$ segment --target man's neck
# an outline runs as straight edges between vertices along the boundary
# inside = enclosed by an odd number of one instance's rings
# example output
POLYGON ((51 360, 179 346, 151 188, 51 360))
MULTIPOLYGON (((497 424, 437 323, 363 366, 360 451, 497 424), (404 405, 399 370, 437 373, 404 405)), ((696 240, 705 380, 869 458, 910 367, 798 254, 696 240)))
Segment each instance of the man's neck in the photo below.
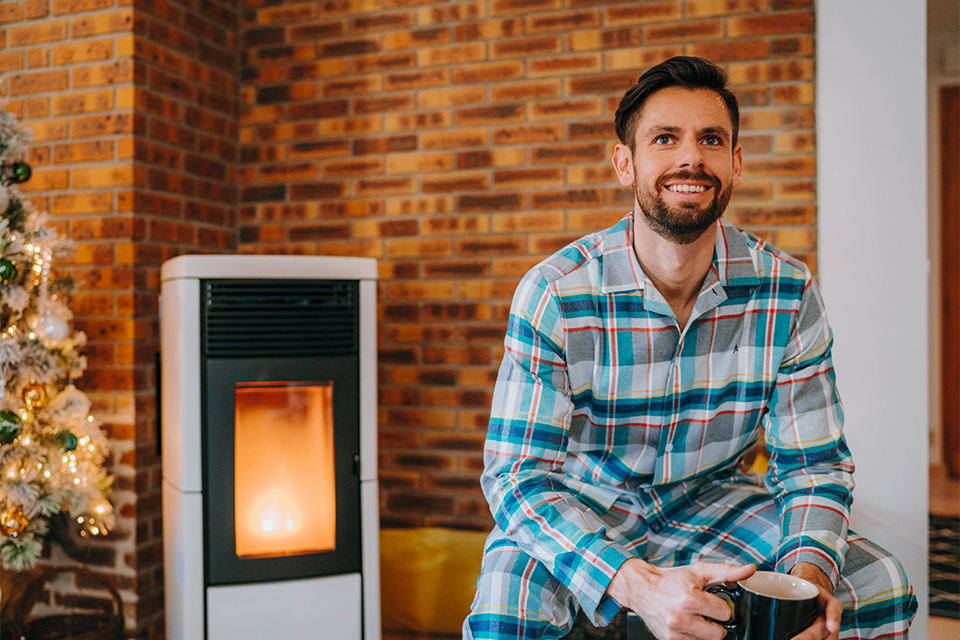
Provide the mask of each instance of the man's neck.
POLYGON ((691 244, 679 245, 667 240, 649 228, 638 206, 634 218, 634 248, 643 271, 666 300, 674 312, 681 330, 685 328, 713 259, 716 239, 716 228, 714 224, 691 244))

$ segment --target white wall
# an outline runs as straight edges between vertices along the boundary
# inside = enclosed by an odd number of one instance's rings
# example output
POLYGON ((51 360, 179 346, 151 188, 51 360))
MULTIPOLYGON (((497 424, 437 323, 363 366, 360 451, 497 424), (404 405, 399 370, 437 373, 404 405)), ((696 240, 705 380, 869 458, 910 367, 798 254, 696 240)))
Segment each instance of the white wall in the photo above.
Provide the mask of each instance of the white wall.
POLYGON ((838 383, 846 414, 846 432, 857 466, 852 527, 894 553, 904 563, 920 602, 920 613, 910 633, 913 638, 926 639, 928 602, 927 554, 928 482, 928 328, 926 34, 925 3, 896 0, 818 0, 817 5, 817 135, 819 247, 819 275, 836 342, 834 354, 838 383))

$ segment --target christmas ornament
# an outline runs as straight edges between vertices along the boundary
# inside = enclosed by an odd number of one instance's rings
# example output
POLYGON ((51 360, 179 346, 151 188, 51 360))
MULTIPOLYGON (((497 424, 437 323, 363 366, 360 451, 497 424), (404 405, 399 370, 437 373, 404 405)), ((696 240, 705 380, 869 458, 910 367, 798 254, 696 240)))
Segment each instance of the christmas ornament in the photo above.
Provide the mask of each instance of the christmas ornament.
POLYGON ((71 431, 62 431, 58 436, 63 445, 64 452, 70 452, 75 450, 78 444, 78 439, 71 431))
POLYGON ((0 259, 0 284, 8 284, 12 279, 16 277, 17 271, 17 267, 12 261, 5 259, 0 259))
POLYGON ((30 382, 21 390, 21 399, 28 408, 34 409, 44 404, 47 398, 46 390, 44 386, 36 382, 30 382))
POLYGON ((14 506, 10 506, 2 513, 0 513, 0 534, 12 537, 16 537, 25 530, 29 522, 27 518, 20 509, 14 506))
POLYGON ((2 165, 2 178, 4 182, 8 184, 15 183, 23 183, 30 179, 32 171, 29 165, 21 161, 2 165))
POLYGON ((21 418, 13 411, 9 410, 2 410, 0 413, 0 445, 4 445, 9 444, 15 440, 20 433, 22 426, 21 418))
POLYGON ((38 336, 48 340, 59 341, 63 340, 69 336, 70 330, 69 324, 50 310, 47 310, 42 317, 37 323, 35 330, 38 336))

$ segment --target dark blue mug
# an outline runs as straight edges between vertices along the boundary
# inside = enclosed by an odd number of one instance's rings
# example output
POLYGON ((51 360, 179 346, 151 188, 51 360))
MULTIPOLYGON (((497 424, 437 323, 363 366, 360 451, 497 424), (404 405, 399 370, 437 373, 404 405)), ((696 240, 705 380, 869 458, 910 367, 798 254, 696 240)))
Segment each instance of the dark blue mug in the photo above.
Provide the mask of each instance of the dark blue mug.
POLYGON ((705 590, 727 600, 731 607, 732 615, 729 621, 714 621, 728 630, 727 638, 739 640, 789 640, 811 626, 821 613, 818 588, 810 582, 790 575, 765 571, 759 571, 749 578, 738 582, 734 587, 728 587, 723 584, 708 585, 705 590))

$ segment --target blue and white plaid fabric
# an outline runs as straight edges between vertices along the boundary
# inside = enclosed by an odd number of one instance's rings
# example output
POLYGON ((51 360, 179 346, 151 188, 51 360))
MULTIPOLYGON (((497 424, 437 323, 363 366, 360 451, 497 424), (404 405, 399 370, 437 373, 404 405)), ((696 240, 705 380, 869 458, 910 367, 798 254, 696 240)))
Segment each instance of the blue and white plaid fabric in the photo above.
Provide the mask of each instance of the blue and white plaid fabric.
POLYGON ((625 500, 650 531, 658 534, 703 486, 729 476, 763 429, 771 456, 765 491, 775 495, 779 528, 773 564, 782 571, 801 561, 817 564, 837 585, 843 568, 854 467, 842 433, 843 416, 831 362, 832 336, 815 282, 806 266, 722 219, 717 226, 715 256, 686 327, 679 327, 674 312, 642 271, 633 248, 633 213, 610 229, 586 236, 540 264, 523 278, 514 297, 486 442, 482 486, 500 531, 572 593, 591 618, 601 622, 619 608, 604 592, 623 561, 636 554, 626 538, 608 535, 609 524, 598 517, 625 500))

